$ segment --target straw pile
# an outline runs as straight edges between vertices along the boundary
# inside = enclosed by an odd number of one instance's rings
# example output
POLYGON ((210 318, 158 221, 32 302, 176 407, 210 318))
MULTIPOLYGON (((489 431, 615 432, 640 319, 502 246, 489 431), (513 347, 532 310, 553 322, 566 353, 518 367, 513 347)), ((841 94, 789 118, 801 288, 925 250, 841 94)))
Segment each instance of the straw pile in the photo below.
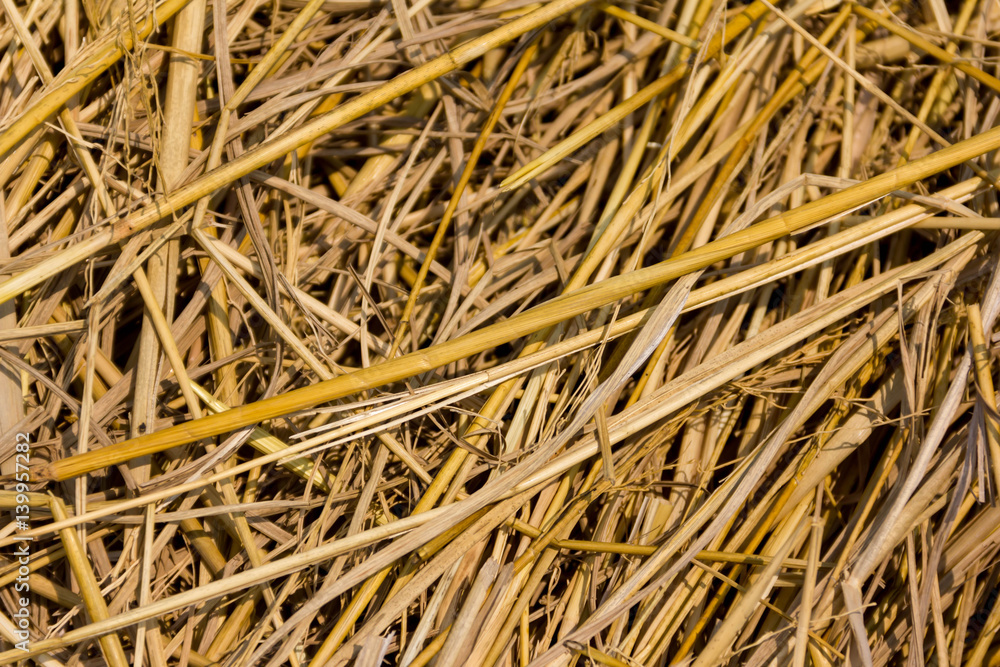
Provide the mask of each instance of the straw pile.
POLYGON ((993 329, 1000 309, 995 152, 1000 142, 995 1, 917 3, 671 0, 652 2, 421 0, 149 1, 0 0, 0 425, 6 521, 0 532, 0 664, 79 665, 712 665, 1000 665, 1000 436, 993 329))

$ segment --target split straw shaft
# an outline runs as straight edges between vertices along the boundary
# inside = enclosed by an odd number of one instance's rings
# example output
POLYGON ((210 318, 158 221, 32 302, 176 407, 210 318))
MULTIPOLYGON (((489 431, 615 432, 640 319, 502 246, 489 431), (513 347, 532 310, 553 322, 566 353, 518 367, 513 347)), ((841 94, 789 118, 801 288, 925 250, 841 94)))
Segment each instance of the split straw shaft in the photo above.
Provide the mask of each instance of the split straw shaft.
POLYGON ((516 316, 438 345, 278 396, 191 421, 107 447, 67 458, 40 468, 37 473, 43 478, 63 480, 135 458, 221 434, 426 372, 490 348, 525 336, 568 319, 708 266, 836 215, 855 209, 899 189, 1000 147, 1000 126, 816 201, 779 215, 679 256, 637 271, 617 276, 558 297, 516 316))

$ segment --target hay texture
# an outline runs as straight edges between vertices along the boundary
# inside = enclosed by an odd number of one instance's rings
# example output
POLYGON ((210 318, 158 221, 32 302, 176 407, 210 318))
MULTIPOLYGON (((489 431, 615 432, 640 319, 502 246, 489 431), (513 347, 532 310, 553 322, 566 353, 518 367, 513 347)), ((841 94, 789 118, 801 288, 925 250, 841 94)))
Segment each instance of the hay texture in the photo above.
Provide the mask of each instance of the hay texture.
POLYGON ((851 1, 573 0, 0 0, 0 576, 0 664, 56 666, 666 666, 1000 666, 1000 413, 997 408, 998 196, 1000 5, 994 0, 851 1))

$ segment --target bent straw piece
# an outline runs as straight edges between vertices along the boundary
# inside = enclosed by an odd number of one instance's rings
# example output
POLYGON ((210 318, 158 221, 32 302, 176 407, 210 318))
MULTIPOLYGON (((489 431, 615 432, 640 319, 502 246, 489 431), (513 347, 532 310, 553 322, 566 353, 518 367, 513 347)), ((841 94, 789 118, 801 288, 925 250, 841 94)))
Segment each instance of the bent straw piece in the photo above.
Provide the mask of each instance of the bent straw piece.
MULTIPOLYGON (((220 188, 260 168, 327 133, 425 84, 453 71, 493 49, 545 24, 556 18, 585 4, 591 0, 555 0, 550 3, 487 34, 471 40, 423 65, 403 73, 374 90, 356 97, 339 107, 246 152, 238 158, 222 165, 190 183, 171 192, 169 197, 161 196, 134 214, 115 223, 112 230, 105 230, 87 240, 89 253, 83 255, 82 244, 67 250, 0 284, 0 304, 43 281, 49 276, 113 243, 120 241, 195 202, 220 188)), ((4 150, 0 140, 0 154, 4 150)))
POLYGON ((191 0, 164 0, 155 10, 143 15, 137 23, 125 29, 124 21, 115 24, 93 43, 81 50, 77 58, 79 62, 62 71, 49 86, 50 90, 0 133, 0 156, 4 155, 20 141, 120 59, 135 46, 133 36, 141 40, 147 37, 155 27, 166 21, 183 8, 191 0))
POLYGON ((153 453, 213 436, 426 372, 476 353, 535 332, 562 321, 713 264, 822 220, 857 208, 917 181, 1000 147, 1000 126, 888 172, 762 222, 674 258, 632 273, 617 276, 564 295, 509 319, 427 349, 268 399, 141 436, 115 445, 58 461, 38 469, 40 476, 60 480, 70 478, 147 453, 153 453))

